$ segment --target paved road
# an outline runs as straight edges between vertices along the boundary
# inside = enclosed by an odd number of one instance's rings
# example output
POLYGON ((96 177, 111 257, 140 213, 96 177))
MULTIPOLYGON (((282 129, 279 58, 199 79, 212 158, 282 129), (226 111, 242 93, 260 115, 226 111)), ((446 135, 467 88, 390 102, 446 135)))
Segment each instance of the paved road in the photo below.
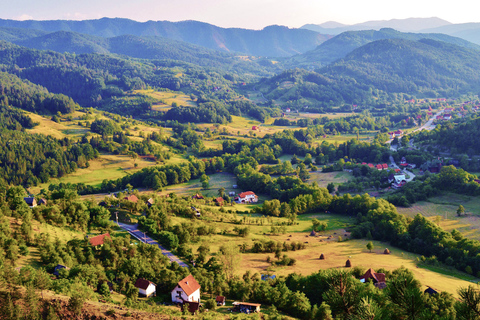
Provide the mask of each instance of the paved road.
POLYGON ((405 169, 399 167, 395 162, 393 156, 390 156, 390 161, 394 168, 397 168, 403 170, 404 173, 410 177, 408 178, 406 178, 405 181, 408 182, 412 181, 416 176, 412 172, 408 171, 405 169))
POLYGON ((420 131, 425 129, 430 131, 434 129, 435 129, 436 125, 433 125, 433 121, 435 120, 437 116, 442 115, 440 114, 444 113, 444 110, 440 110, 428 120, 425 124, 418 128, 414 130, 413 131, 413 132, 420 131))
POLYGON ((158 246, 161 250, 163 255, 167 256, 171 261, 172 262, 176 262, 182 267, 188 267, 188 265, 186 264, 171 252, 162 246, 155 240, 149 237, 141 231, 138 228, 138 224, 130 225, 131 224, 120 223, 119 221, 118 225, 123 229, 127 231, 133 236, 144 243, 145 243, 158 246))

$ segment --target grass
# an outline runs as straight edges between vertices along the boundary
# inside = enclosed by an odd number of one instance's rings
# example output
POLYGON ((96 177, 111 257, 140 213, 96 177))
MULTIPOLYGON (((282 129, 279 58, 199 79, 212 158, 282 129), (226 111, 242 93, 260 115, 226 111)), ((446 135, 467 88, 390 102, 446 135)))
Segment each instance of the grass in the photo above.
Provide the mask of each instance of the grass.
MULTIPOLYGON (((73 239, 82 239, 84 235, 80 232, 63 228, 53 226, 45 223, 41 223, 36 220, 32 220, 32 225, 33 231, 35 235, 43 233, 48 234, 50 237, 51 241, 55 241, 57 238, 61 243, 65 243, 73 239)), ((22 267, 30 265, 36 268, 41 267, 40 260, 40 253, 38 247, 29 247, 29 254, 25 256, 20 256, 16 261, 16 267, 22 267)), ((17 220, 13 218, 7 217, 10 221, 10 223, 13 229, 16 229, 22 224, 17 222, 17 220)))
POLYGON ((74 172, 58 179, 53 179, 47 183, 34 187, 30 188, 28 192, 37 193, 43 188, 48 188, 48 185, 60 183, 83 183, 87 185, 99 186, 104 179, 111 180, 115 180, 129 174, 133 173, 146 167, 156 165, 156 163, 151 161, 140 158, 136 159, 137 167, 135 168, 133 159, 126 155, 122 155, 102 154, 99 158, 89 161, 90 167, 78 169, 74 172))
POLYGON ((478 215, 480 206, 480 198, 461 195, 450 193, 443 194, 445 195, 430 198, 428 201, 423 201, 415 203, 412 207, 406 208, 398 207, 397 209, 399 213, 412 217, 418 214, 420 214, 428 218, 433 221, 445 230, 449 232, 455 229, 461 232, 466 237, 470 239, 480 240, 480 216, 478 215), (460 204, 464 206, 467 216, 457 217, 456 211, 460 204))
POLYGON ((166 111, 170 109, 173 103, 175 103, 179 106, 188 106, 195 107, 196 103, 189 98, 191 97, 187 95, 180 92, 158 92, 153 89, 148 90, 137 90, 133 93, 146 95, 158 100, 158 103, 153 104, 151 109, 158 111, 166 111))
POLYGON ((89 129, 82 126, 78 125, 78 117, 85 114, 80 112, 76 112, 72 114, 73 119, 77 119, 77 121, 74 120, 70 121, 62 121, 58 123, 51 120, 50 118, 41 116, 33 113, 27 112, 28 116, 35 122, 40 124, 31 129, 28 129, 27 132, 46 135, 50 135, 58 139, 62 139, 68 136, 69 138, 74 139, 78 139, 86 133, 89 132, 89 129))
POLYGON ((341 184, 347 182, 352 176, 352 174, 348 172, 326 172, 326 173, 319 171, 315 171, 317 172, 310 172, 310 178, 308 179, 308 183, 317 182, 320 187, 324 187, 326 188, 329 183, 333 183, 336 187, 341 184))

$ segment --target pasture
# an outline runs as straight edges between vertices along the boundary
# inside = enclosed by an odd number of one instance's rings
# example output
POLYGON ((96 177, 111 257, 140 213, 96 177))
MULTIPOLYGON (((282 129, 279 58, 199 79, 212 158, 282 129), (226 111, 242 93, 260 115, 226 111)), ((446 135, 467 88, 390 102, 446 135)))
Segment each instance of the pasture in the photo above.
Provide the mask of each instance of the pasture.
POLYGON ((459 231, 466 237, 471 239, 480 240, 480 198, 450 193, 443 194, 445 195, 430 198, 428 201, 417 202, 409 208, 397 207, 398 212, 411 217, 420 214, 430 219, 445 230, 449 232, 455 229, 459 231), (458 217, 456 212, 459 205, 464 205, 466 216, 458 217))
POLYGON ((179 106, 188 106, 193 107, 197 104, 187 95, 180 92, 174 92, 170 91, 166 92, 160 91, 156 91, 153 89, 148 90, 137 90, 133 92, 136 94, 140 94, 144 95, 149 96, 157 100, 158 102, 152 105, 152 109, 158 111, 168 111, 171 107, 174 102, 179 106))
MULTIPOLYGON (((262 274, 268 273, 280 276, 285 276, 293 272, 305 275, 313 273, 321 269, 338 268, 344 268, 346 260, 350 259, 353 265, 368 269, 368 268, 393 270, 403 266, 411 270, 424 286, 429 285, 438 290, 446 291, 455 295, 458 288, 467 286, 478 279, 447 267, 427 267, 417 262, 418 255, 402 251, 383 242, 373 241, 374 247, 371 253, 366 247, 368 240, 351 240, 346 228, 353 222, 350 217, 327 214, 309 214, 299 216, 296 225, 286 227, 286 233, 276 235, 271 233, 271 222, 276 225, 286 218, 268 218, 257 215, 248 215, 220 213, 205 218, 201 223, 216 225, 217 234, 201 237, 192 247, 194 254, 200 245, 207 245, 210 249, 211 255, 215 256, 223 243, 232 242, 238 246, 245 245, 251 249, 255 241, 264 241, 273 240, 282 243, 305 243, 306 249, 284 252, 288 257, 296 259, 296 264, 292 266, 274 266, 267 261, 268 256, 272 261, 276 260, 273 253, 253 253, 249 252, 241 254, 241 261, 236 272, 240 277, 248 270, 262 274), (315 218, 328 222, 328 229, 313 236, 309 236, 312 229, 311 218, 315 218), (233 232, 233 228, 238 225, 232 222, 242 220, 240 227, 249 227, 250 231, 249 235, 245 237, 238 236, 233 232), (387 255, 383 254, 384 248, 389 248, 391 254, 387 255), (319 257, 322 253, 326 256, 326 260, 320 260, 319 257), (339 242, 339 235, 343 241, 339 242)), ((175 223, 183 222, 183 218, 175 218, 175 223)))

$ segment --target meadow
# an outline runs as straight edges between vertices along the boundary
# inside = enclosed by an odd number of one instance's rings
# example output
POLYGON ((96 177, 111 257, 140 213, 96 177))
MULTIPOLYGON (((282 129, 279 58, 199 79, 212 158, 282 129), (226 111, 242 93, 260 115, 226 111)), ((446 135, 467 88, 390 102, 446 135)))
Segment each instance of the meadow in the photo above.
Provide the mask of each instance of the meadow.
POLYGON ((471 239, 480 240, 480 219, 479 214, 480 202, 480 198, 450 193, 443 194, 445 195, 430 198, 428 201, 417 202, 409 208, 397 207, 398 212, 406 215, 410 217, 420 214, 430 219, 445 230, 450 232, 454 229, 458 230, 466 237, 471 239), (456 212, 460 204, 464 206, 466 215, 458 217, 456 212))
POLYGON ((158 111, 168 111, 171 107, 174 102, 179 106, 189 106, 193 107, 196 106, 195 101, 191 100, 190 96, 180 92, 162 91, 157 91, 153 89, 147 90, 135 90, 134 93, 136 94, 140 94, 149 96, 157 100, 158 102, 152 105, 152 109, 158 111))

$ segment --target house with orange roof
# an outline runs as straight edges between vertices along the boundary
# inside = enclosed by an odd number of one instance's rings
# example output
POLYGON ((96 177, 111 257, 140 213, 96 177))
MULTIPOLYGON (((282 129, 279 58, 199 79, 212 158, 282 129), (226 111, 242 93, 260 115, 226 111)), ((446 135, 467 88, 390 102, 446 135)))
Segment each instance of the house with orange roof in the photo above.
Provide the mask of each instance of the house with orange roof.
POLYGON ((367 271, 360 279, 361 282, 365 282, 371 279, 374 284, 376 288, 382 289, 386 287, 386 278, 384 273, 377 273, 371 268, 367 270, 367 271))
POLYGON ((90 244, 94 247, 102 247, 105 242, 105 238, 107 238, 111 240, 111 237, 109 233, 105 233, 97 236, 92 237, 88 239, 90 244))
POLYGON ((258 202, 258 198, 256 194, 254 192, 250 191, 245 191, 247 192, 243 192, 239 193, 237 197, 235 197, 235 201, 238 203, 254 203, 258 202))
POLYGON ((200 290, 201 286, 195 279, 192 275, 190 275, 178 282, 177 286, 171 291, 172 302, 176 303, 193 302, 200 302, 200 290))

